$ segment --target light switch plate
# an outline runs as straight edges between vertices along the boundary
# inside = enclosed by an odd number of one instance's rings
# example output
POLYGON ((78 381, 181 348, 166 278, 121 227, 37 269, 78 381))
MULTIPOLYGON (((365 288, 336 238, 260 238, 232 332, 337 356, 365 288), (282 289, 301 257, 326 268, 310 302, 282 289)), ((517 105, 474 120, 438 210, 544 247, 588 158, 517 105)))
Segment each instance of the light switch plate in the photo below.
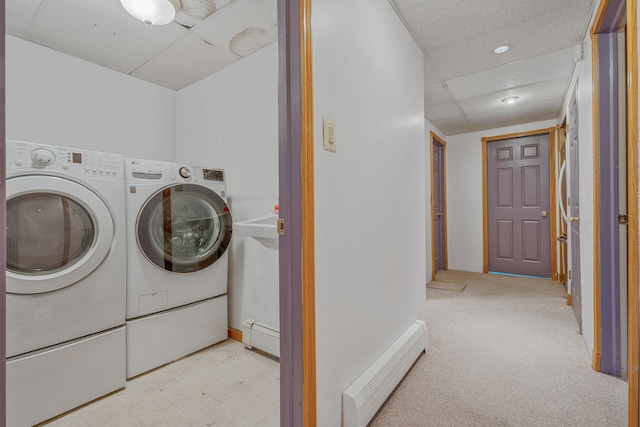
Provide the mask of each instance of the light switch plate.
POLYGON ((336 140, 335 123, 332 121, 327 119, 323 119, 323 146, 324 150, 336 153, 336 140))

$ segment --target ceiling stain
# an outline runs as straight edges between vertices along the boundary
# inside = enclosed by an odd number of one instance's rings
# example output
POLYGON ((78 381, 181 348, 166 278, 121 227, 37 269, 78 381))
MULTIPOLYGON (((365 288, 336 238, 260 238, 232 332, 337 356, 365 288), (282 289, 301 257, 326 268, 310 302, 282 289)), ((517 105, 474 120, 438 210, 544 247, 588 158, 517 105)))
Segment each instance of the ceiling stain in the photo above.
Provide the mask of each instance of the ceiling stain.
POLYGON ((275 41, 277 37, 277 27, 269 29, 254 27, 249 27, 234 36, 229 43, 229 51, 238 56, 244 57, 271 43, 275 41))
POLYGON ((182 7, 180 11, 186 15, 194 19, 199 20, 203 20, 215 12, 217 8, 215 0, 182 0, 182 7))

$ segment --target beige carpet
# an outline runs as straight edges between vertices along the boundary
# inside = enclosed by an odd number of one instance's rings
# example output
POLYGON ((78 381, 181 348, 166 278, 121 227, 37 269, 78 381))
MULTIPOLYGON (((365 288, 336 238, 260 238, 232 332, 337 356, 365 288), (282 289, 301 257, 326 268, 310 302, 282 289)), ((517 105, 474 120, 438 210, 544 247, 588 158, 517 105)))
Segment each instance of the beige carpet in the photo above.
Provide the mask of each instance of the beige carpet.
POLYGON ((627 382, 594 372, 591 368, 591 360, 570 307, 566 305, 565 289, 562 285, 548 280, 519 278, 452 271, 438 272, 436 279, 440 283, 454 283, 466 288, 457 292, 427 286, 427 323, 429 331, 429 347, 371 423, 372 427, 483 426, 569 426, 591 427, 627 425, 627 382))

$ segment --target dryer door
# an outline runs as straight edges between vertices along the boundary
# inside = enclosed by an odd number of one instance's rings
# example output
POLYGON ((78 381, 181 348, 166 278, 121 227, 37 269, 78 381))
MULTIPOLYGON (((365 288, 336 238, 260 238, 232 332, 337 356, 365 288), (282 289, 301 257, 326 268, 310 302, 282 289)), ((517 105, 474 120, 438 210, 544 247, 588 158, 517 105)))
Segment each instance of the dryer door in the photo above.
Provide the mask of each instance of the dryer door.
POLYGON ((197 184, 177 184, 165 188, 157 192, 146 201, 139 214, 136 227, 138 245, 148 260, 161 269, 177 273, 189 273, 205 269, 219 259, 227 249, 231 240, 232 226, 232 218, 225 201, 211 189, 197 184))
POLYGON ((22 176, 8 179, 7 184, 6 220, 7 226, 7 293, 32 294, 57 290, 75 283, 88 275, 97 268, 109 252, 113 238, 114 226, 110 211, 101 198, 88 188, 76 182, 54 176, 22 176))

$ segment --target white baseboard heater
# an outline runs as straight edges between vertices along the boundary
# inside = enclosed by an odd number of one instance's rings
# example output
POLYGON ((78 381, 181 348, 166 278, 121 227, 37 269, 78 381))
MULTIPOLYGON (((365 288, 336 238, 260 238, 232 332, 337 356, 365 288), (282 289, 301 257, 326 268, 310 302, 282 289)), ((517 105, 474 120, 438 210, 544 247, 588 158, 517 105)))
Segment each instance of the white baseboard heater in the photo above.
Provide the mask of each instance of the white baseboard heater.
POLYGON ((365 427, 371 420, 420 355, 427 347, 427 328, 424 321, 416 320, 373 364, 343 392, 343 427, 365 427))
POLYGON ((242 339, 246 348, 252 349, 254 348, 272 355, 279 358, 280 343, 279 334, 279 330, 277 327, 249 318, 244 321, 242 339))

